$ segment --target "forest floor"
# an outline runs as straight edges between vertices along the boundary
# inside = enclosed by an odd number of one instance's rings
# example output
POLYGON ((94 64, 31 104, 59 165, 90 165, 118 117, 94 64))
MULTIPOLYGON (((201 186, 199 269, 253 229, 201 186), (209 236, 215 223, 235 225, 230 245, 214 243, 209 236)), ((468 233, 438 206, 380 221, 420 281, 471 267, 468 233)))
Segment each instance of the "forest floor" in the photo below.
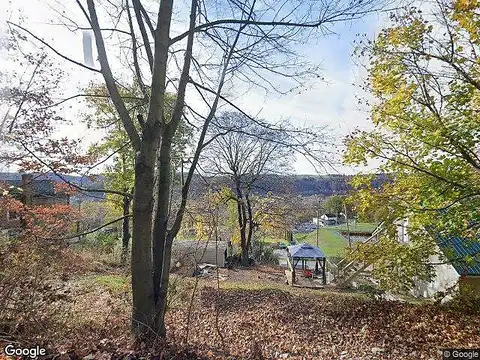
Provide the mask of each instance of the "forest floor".
MULTIPOLYGON (((168 339, 165 345, 159 343, 156 349, 133 343, 129 335, 130 289, 129 277, 122 274, 121 269, 100 265, 82 274, 63 275, 48 288, 52 313, 35 329, 17 329, 16 341, 46 346, 53 353, 61 354, 57 359, 287 359, 442 359, 442 348, 478 348, 480 344, 480 315, 463 313, 443 306, 371 299, 365 294, 341 292, 330 289, 313 290, 293 288, 285 285, 282 269, 262 266, 245 269, 219 269, 206 278, 185 278, 173 275, 167 323, 168 339)), ((13 340, 0 337, 4 344, 13 340)))

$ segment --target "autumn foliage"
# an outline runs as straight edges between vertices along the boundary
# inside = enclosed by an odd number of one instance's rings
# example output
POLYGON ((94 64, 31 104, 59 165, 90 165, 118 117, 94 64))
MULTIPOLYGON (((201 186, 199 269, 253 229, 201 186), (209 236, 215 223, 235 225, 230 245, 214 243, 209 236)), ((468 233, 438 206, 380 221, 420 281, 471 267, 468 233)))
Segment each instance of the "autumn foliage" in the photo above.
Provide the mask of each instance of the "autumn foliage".
POLYGON ((62 274, 71 264, 73 253, 66 246, 65 242, 58 237, 69 233, 72 222, 77 215, 70 205, 38 205, 26 206, 20 201, 9 195, 0 197, 1 208, 16 216, 17 221, 9 224, 17 226, 10 230, 10 238, 0 241, 0 291, 2 295, 0 302, 0 334, 17 337, 38 331, 38 318, 52 319, 57 310, 49 297, 48 289, 49 283, 54 277, 62 274))

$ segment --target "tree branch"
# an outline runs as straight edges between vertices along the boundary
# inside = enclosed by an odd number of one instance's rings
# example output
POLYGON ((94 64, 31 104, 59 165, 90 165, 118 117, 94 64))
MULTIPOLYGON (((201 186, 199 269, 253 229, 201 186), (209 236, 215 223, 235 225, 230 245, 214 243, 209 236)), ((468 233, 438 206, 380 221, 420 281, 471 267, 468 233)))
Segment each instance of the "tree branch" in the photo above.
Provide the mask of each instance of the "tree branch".
POLYGON ((9 21, 6 22, 11 25, 20 29, 28 34, 35 39, 40 42, 55 53, 55 54, 68 61, 75 64, 76 65, 84 68, 94 72, 101 73, 101 71, 97 69, 90 67, 72 59, 64 55, 58 51, 46 42, 25 28, 19 25, 9 21))
MULTIPOLYGON (((39 61, 36 66, 31 76, 24 93, 21 101, 17 108, 17 110, 10 124, 9 129, 9 133, 11 133, 13 129, 15 123, 22 108, 24 103, 25 103, 28 91, 29 91, 35 76, 39 68, 45 57, 44 55, 39 61)), ((0 134, 1 136, 1 131, 0 134)))
MULTIPOLYGON (((59 102, 46 106, 38 108, 40 109, 44 109, 57 106, 62 104, 70 100, 80 97, 97 97, 106 98, 110 97, 109 95, 97 94, 76 94, 61 100, 59 102)), ((123 96, 120 98, 130 100, 143 100, 145 99, 137 97, 129 96, 123 96)))
POLYGON ((87 235, 98 231, 110 225, 120 221, 126 218, 134 217, 133 216, 133 214, 129 214, 115 219, 98 227, 88 231, 70 236, 66 237, 58 238, 45 238, 45 240, 59 240, 57 241, 64 240, 68 240, 87 235))
MULTIPOLYGON (((180 229, 181 223, 185 209, 189 187, 197 164, 199 160, 202 149, 202 146, 205 139, 208 127, 216 112, 221 95, 230 61, 235 51, 235 48, 241 34, 247 25, 242 24, 239 28, 229 51, 226 55, 222 73, 220 79, 214 100, 209 113, 205 121, 200 135, 192 162, 185 183, 182 188, 182 199, 173 224, 171 228, 168 232, 170 237, 174 238, 180 229)), ((251 10, 249 17, 253 14, 251 10)))
POLYGON ((24 149, 40 163, 50 169, 53 173, 70 186, 82 192, 105 193, 115 194, 117 195, 126 196, 131 198, 132 194, 127 193, 120 191, 105 189, 90 189, 84 188, 73 183, 67 180, 64 176, 59 173, 52 167, 47 163, 41 159, 33 152, 22 142, 20 143, 24 149))
POLYGON ((141 140, 124 102, 121 97, 116 84, 109 64, 105 47, 93 0, 87 0, 88 8, 90 15, 91 23, 95 37, 99 59, 101 66, 101 72, 104 78, 108 91, 126 131, 135 150, 138 151, 141 146, 141 140))
MULTIPOLYGON (((141 8, 143 8, 139 0, 132 0, 132 3, 137 21, 142 37, 146 52, 150 68, 150 69, 153 73, 153 67, 154 61, 149 39, 145 27, 141 13, 141 8)), ((133 26, 131 31, 133 32, 133 26)), ((128 8, 128 3, 127 6, 128 8)))
POLYGON ((131 15, 130 8, 128 1, 126 3, 126 8, 131 37, 132 43, 132 48, 133 62, 135 71, 137 78, 138 83, 144 97, 146 100, 148 97, 147 92, 143 81, 141 72, 138 59, 137 47, 137 43, 131 15))

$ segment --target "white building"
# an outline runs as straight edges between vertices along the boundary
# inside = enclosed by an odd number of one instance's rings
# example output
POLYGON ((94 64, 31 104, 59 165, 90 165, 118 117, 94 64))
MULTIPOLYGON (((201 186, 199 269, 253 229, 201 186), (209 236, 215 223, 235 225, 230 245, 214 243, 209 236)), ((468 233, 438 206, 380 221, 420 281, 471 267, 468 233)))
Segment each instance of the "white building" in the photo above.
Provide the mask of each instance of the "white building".
POLYGON ((217 241, 219 242, 211 241, 189 240, 180 240, 174 239, 172 247, 172 257, 171 264, 173 265, 178 264, 191 266, 196 264, 205 263, 216 265, 220 267, 225 267, 228 243, 225 241, 217 241))
MULTIPOLYGON (((439 292, 443 292, 461 283, 461 274, 464 278, 463 283, 478 284, 480 280, 480 261, 466 262, 465 257, 469 255, 477 254, 480 250, 480 243, 473 243, 459 237, 445 239, 437 239, 436 254, 429 257, 429 262, 433 265, 435 273, 434 279, 430 282, 419 281, 416 288, 412 291, 413 295, 428 298, 432 297, 439 292)), ((395 222, 397 226, 398 241, 407 244, 411 242, 408 233, 408 219, 395 222)))
POLYGON ((328 214, 324 214, 318 218, 314 217, 312 222, 320 226, 333 225, 335 225, 339 223, 339 219, 337 215, 335 214, 330 214, 326 213, 328 214))

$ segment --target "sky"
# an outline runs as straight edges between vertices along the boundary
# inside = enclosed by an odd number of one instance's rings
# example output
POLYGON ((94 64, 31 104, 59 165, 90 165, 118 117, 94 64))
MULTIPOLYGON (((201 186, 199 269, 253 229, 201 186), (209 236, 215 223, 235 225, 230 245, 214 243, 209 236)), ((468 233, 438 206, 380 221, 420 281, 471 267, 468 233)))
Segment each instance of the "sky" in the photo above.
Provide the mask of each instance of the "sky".
MULTIPOLYGON (((341 145, 341 140, 356 128, 367 129, 372 127, 367 109, 358 105, 356 96, 369 96, 359 89, 366 75, 364 69, 357 65, 358 61, 352 55, 355 46, 354 41, 356 34, 366 34, 371 40, 378 32, 385 20, 383 15, 374 14, 351 23, 339 23, 331 29, 335 33, 305 44, 300 50, 308 55, 309 60, 321 64, 323 79, 316 80, 311 88, 305 90, 300 93, 280 97, 274 93, 266 97, 261 90, 249 91, 236 101, 251 113, 266 119, 290 118, 293 122, 307 125, 327 127, 328 134, 337 145, 341 145)), ((17 0, 13 2, 0 2, 0 29, 6 29, 5 20, 17 20, 20 12, 11 9, 22 9, 22 13, 25 18, 24 25, 36 35, 51 43, 66 55, 83 63, 82 31, 72 32, 58 25, 59 16, 52 9, 70 16, 82 23, 73 0, 68 7, 66 2, 27 0, 17 0)), ((93 133, 78 121, 78 112, 82 110, 82 104, 76 100, 68 103, 63 111, 66 118, 74 123, 59 130, 59 135, 81 136, 87 143, 100 140, 101 136, 98 132, 93 133)), ((101 81, 99 76, 69 64, 64 64, 71 74, 65 94, 72 95, 91 81, 101 81)), ((298 158, 292 169, 299 174, 314 174, 314 169, 306 160, 298 158)), ((329 169, 330 173, 356 173, 359 169, 339 165, 329 169)), ((332 146, 331 151, 339 151, 332 146)))

